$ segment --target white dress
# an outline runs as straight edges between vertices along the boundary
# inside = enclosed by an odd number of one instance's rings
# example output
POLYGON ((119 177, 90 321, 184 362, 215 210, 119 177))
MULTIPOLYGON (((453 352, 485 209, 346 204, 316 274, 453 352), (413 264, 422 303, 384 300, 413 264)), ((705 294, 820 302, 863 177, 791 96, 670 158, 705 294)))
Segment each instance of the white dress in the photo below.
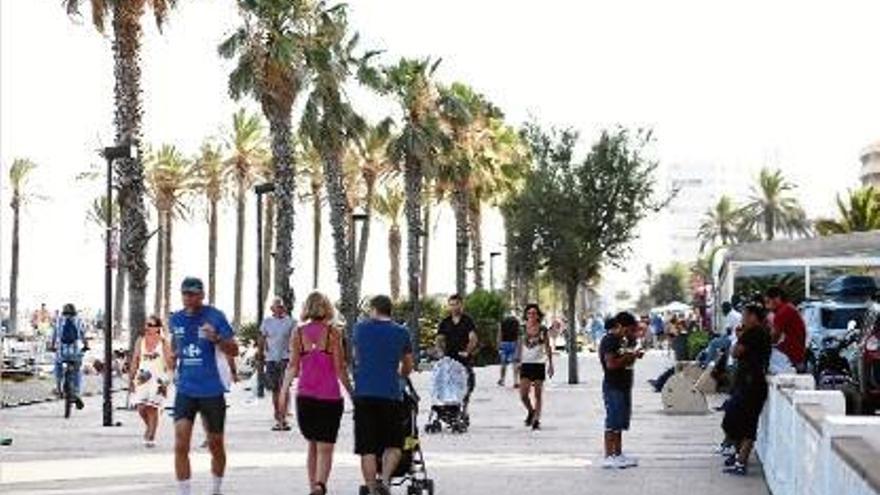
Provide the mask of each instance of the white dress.
POLYGON ((153 351, 148 351, 145 339, 141 339, 139 366, 135 378, 135 404, 157 408, 161 407, 167 395, 168 384, 170 383, 165 356, 165 349, 163 344, 160 340, 153 351))

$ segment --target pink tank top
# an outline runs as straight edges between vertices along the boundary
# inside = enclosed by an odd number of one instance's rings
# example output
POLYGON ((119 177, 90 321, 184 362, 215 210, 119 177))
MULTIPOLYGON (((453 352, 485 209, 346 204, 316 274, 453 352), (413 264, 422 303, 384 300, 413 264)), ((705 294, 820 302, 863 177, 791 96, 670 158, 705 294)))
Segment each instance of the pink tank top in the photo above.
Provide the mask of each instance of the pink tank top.
POLYGON ((334 401, 342 399, 341 391, 334 363, 334 357, 327 349, 329 337, 324 338, 328 331, 326 326, 321 323, 312 322, 299 329, 302 344, 300 366, 300 373, 298 383, 298 395, 321 400, 330 400, 334 401), (328 340, 322 347, 322 340, 328 340))

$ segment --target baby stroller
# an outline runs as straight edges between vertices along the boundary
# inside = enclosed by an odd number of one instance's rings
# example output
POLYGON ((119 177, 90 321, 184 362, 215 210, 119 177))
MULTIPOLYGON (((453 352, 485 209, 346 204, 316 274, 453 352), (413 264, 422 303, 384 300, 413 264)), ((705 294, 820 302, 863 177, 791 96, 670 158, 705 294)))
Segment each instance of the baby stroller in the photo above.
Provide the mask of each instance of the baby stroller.
MULTIPOLYGON (((402 381, 404 413, 401 426, 405 432, 404 446, 402 452, 400 461, 392 476, 391 485, 397 487, 407 485, 407 495, 434 495, 434 483, 432 479, 428 478, 419 437, 419 430, 417 422, 420 398, 408 378, 402 381)), ((369 495, 369 488, 365 486, 360 486, 359 495, 369 495)), ((377 456, 379 470, 381 473, 381 452, 377 456)))
POLYGON ((467 412, 466 402, 468 394, 468 371, 463 364, 449 357, 444 357, 437 362, 434 368, 432 380, 432 408, 425 429, 427 433, 438 433, 442 431, 445 423, 453 433, 465 433, 469 427, 469 416, 467 412))

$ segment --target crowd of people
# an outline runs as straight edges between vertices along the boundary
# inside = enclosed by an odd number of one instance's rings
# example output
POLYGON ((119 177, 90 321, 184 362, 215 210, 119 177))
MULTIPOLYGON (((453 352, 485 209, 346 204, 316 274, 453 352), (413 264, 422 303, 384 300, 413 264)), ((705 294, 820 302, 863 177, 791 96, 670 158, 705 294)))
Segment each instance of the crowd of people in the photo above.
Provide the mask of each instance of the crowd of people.
MULTIPOLYGON (((369 316, 356 322, 350 343, 344 339, 343 326, 330 299, 316 291, 307 297, 296 320, 280 298, 272 301, 271 314, 261 323, 256 357, 265 370, 263 383, 272 394, 273 431, 290 431, 289 410, 294 404, 297 427, 307 443, 308 485, 312 495, 325 495, 333 461, 334 448, 342 422, 345 394, 353 405, 354 440, 365 484, 371 494, 388 494, 391 477, 400 459, 405 437, 397 420, 402 415, 402 380, 415 368, 409 332, 391 319, 392 301, 386 296, 377 296, 369 301, 369 316)), ((234 360, 240 351, 231 326, 221 311, 205 303, 203 281, 189 276, 180 286, 183 309, 169 316, 167 331, 161 318, 150 317, 139 334, 128 370, 132 397, 144 425, 143 442, 148 449, 155 446, 160 414, 167 400, 173 401, 175 469, 180 495, 191 494, 190 444, 197 415, 206 436, 206 445, 211 454, 212 494, 221 494, 226 462, 224 439, 227 408, 225 396, 234 378, 234 360)), ((725 437, 718 451, 726 455, 725 472, 745 475, 761 412, 767 394, 766 374, 776 367, 804 370, 805 330, 799 314, 778 288, 771 288, 760 301, 723 303, 724 324, 698 357, 702 364, 722 368, 732 377, 722 427, 725 437)), ((600 332, 593 316, 584 326, 594 336, 603 373, 602 398, 606 409, 603 468, 620 469, 638 466, 638 460, 623 451, 623 433, 629 429, 632 412, 633 368, 644 355, 645 336, 656 323, 624 312, 603 321, 600 332)), ((500 365, 498 385, 505 388, 509 371, 526 413, 524 424, 535 431, 541 428, 544 382, 554 375, 553 332, 538 304, 527 304, 520 318, 511 312, 500 323, 496 336, 500 365)), ((443 354, 463 365, 468 375, 465 408, 476 384, 472 360, 479 345, 475 321, 463 311, 462 297, 454 294, 448 298, 448 314, 437 327, 437 344, 443 354)), ((52 326, 51 346, 60 362, 75 362, 87 347, 82 324, 73 305, 67 304, 52 326)), ((681 329, 685 320, 674 320, 668 324, 681 329)), ((651 384, 662 388, 663 375, 651 384)), ((83 407, 77 391, 76 405, 83 407)))

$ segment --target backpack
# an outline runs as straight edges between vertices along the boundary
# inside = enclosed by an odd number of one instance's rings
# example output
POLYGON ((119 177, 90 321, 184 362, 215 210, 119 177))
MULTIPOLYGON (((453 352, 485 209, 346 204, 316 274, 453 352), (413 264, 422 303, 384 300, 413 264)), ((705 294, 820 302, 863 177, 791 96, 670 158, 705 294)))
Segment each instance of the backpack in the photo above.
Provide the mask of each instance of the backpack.
POLYGON ((79 332, 77 327, 73 318, 67 317, 62 326, 60 338, 60 342, 65 345, 71 345, 76 343, 79 339, 79 332))

